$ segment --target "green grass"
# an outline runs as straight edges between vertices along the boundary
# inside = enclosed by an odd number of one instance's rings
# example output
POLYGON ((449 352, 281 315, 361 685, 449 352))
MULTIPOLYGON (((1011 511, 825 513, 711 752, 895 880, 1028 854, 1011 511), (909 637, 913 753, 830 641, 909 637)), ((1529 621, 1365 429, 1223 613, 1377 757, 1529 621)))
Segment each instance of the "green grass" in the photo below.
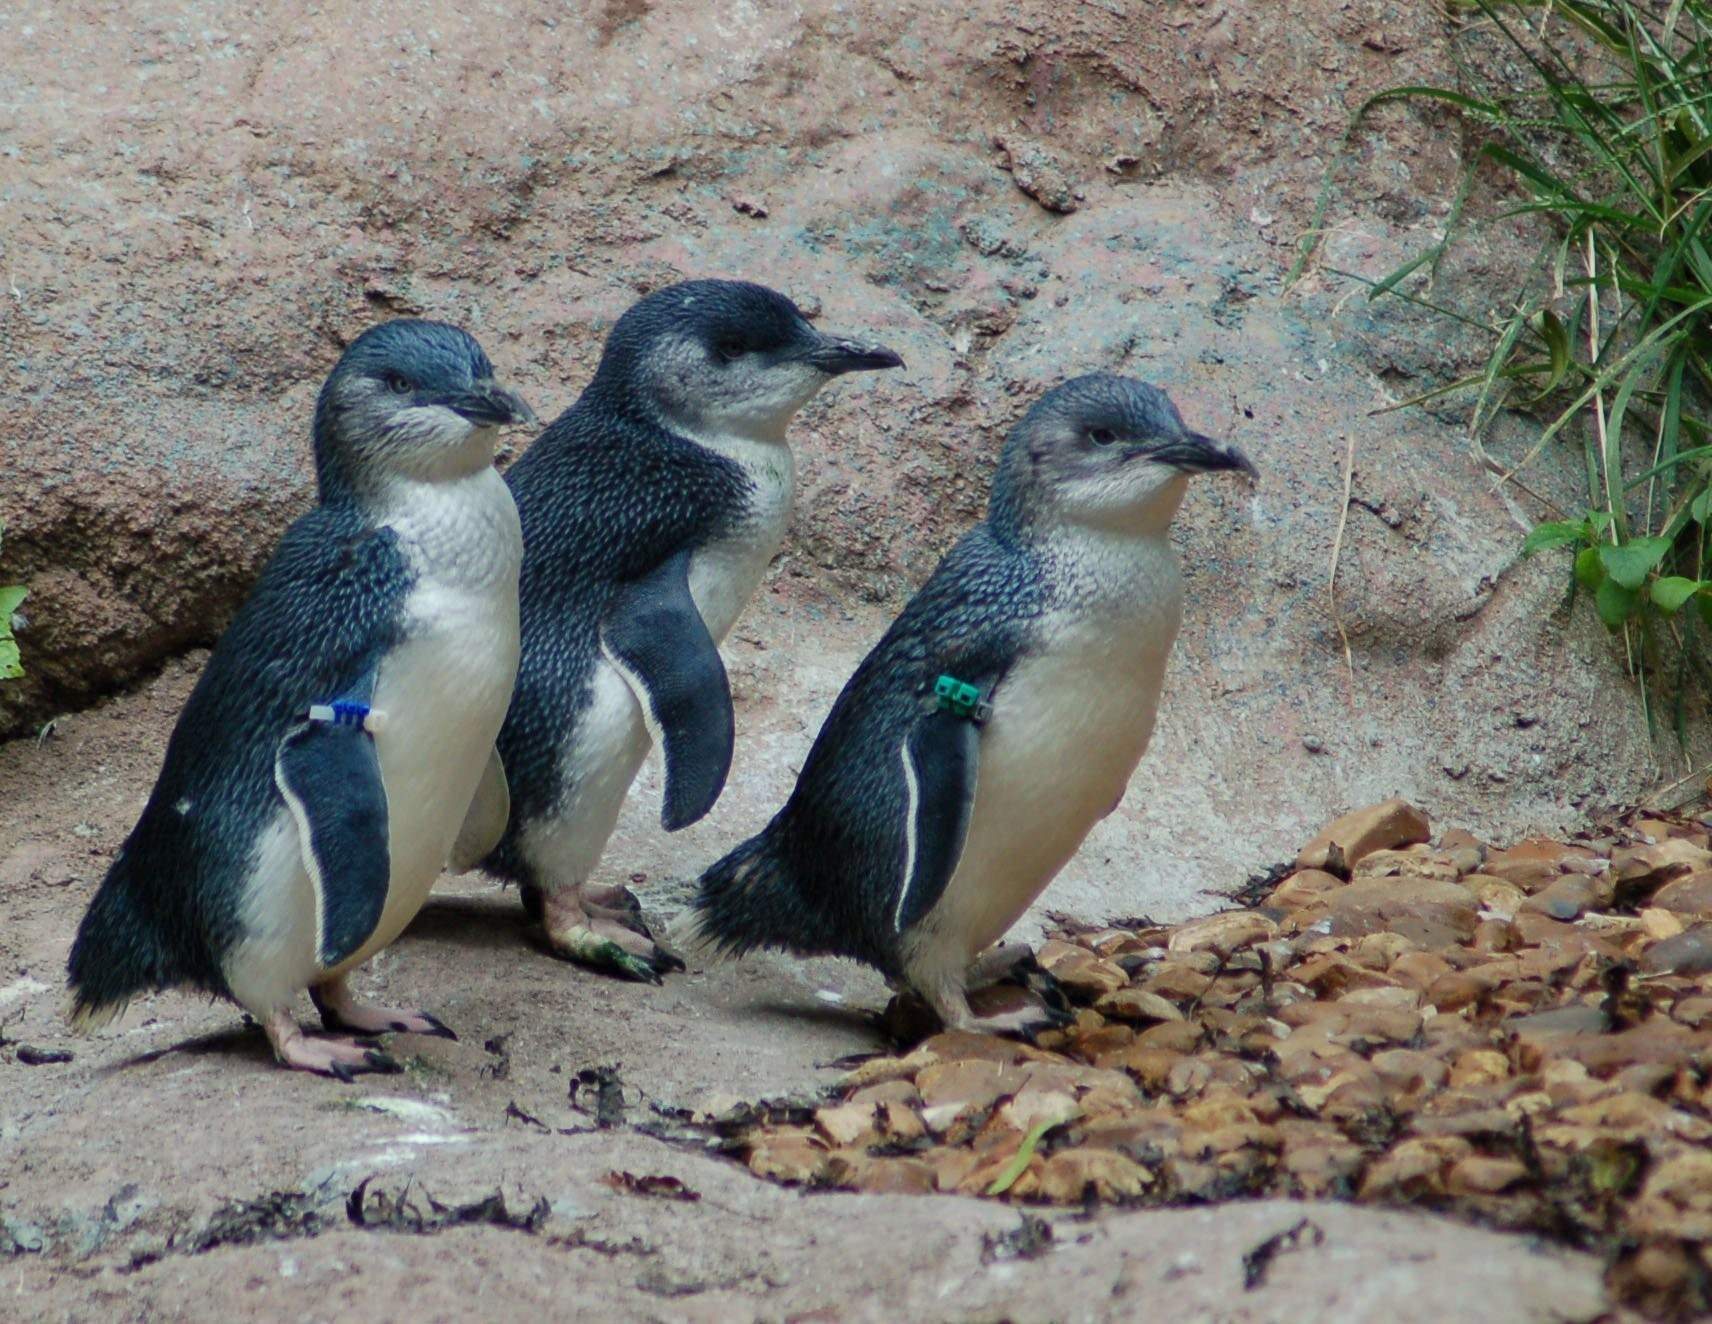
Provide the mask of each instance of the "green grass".
MULTIPOLYGON (((1373 109, 1388 102, 1432 103, 1460 118, 1474 144, 1442 240, 1369 286, 1369 298, 1398 297, 1452 314, 1490 337, 1483 370, 1407 402, 1415 405, 1459 390, 1471 394, 1470 429, 1477 438, 1506 407, 1535 413, 1545 425, 1533 450, 1504 477, 1512 480, 1549 445, 1580 444, 1585 471, 1585 510, 1535 527, 1519 550, 1565 555, 1572 601, 1583 596, 1624 646, 1651 725, 1666 710, 1679 737, 1712 672, 1712 568, 1705 555, 1712 516, 1712 440, 1706 420, 1712 378, 1712 0, 1678 0, 1648 5, 1609 0, 1465 0, 1450 7, 1461 87, 1394 87, 1367 101, 1351 122, 1346 148, 1373 109), (1506 311, 1488 319, 1436 305, 1430 293, 1440 265, 1465 232, 1464 207, 1482 189, 1500 191, 1503 217, 1543 216, 1548 236, 1531 270, 1497 299, 1506 311)), ((1331 169, 1290 279, 1298 279, 1316 249, 1332 191, 1331 169)))
MULTIPOLYGON (((14 635, 12 624, 13 617, 29 593, 23 586, 10 586, 0 585, 0 681, 22 678, 24 673, 18 644, 14 635)), ((3 549, 4 523, 0 521, 0 549, 3 549)))

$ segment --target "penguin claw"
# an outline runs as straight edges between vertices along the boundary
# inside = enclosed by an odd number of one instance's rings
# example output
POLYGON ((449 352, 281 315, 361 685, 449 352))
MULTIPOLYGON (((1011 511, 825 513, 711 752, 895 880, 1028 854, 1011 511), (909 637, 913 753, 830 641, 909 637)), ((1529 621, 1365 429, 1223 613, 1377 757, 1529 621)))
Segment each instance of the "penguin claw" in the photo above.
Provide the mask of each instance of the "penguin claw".
POLYGON ((348 1033, 358 1036, 355 1042, 366 1048, 377 1049, 381 1046, 376 1036, 392 1033, 411 1033, 457 1040, 457 1036, 437 1017, 418 1009, 394 1009, 375 1006, 358 1001, 342 988, 332 996, 322 989, 311 989, 311 997, 321 1017, 324 1029, 334 1033, 348 1033))
POLYGON ((630 980, 658 985, 663 984, 662 971, 651 958, 636 956, 609 939, 600 943, 591 951, 592 963, 608 968, 630 980))
MULTIPOLYGON (((431 1036, 444 1038, 454 1042, 458 1042, 458 1036, 453 1030, 437 1017, 429 1013, 418 1011, 417 1015, 421 1020, 427 1022, 429 1028, 416 1030, 415 1032, 431 1036)), ((399 1030, 405 1030, 410 1027, 399 1025, 399 1030)))
POLYGON ((555 956, 637 982, 662 984, 664 975, 686 969, 682 959, 658 945, 638 919, 634 924, 621 922, 614 918, 615 910, 602 907, 591 912, 583 910, 579 902, 571 902, 576 908, 570 915, 562 915, 563 926, 548 926, 544 935, 549 949, 555 956))
POLYGON ((385 1053, 371 1050, 365 1056, 366 1070, 379 1074, 401 1074, 405 1068, 396 1059, 385 1053))

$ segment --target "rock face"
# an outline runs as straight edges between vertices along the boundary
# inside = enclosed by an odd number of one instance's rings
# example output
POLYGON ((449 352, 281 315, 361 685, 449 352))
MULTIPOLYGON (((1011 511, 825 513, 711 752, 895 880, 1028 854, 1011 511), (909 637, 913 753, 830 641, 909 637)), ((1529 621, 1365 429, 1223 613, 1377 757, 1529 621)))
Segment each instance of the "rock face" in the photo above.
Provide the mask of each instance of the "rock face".
MULTIPOLYGON (((342 345, 377 317, 417 312, 466 323, 544 416, 568 405, 591 371, 607 327, 638 293, 687 274, 747 274, 786 289, 825 320, 882 334, 910 369, 832 391, 801 420, 802 500, 770 601, 744 629, 773 655, 732 668, 749 712, 755 807, 780 797, 840 678, 943 548, 980 512, 999 437, 1039 391, 1075 372, 1114 368, 1158 381, 1199 428, 1239 441, 1266 473, 1258 497, 1203 483, 1181 521, 1190 603, 1158 737, 1129 798, 1070 869, 1053 903, 1123 909, 1180 901, 1283 853, 1330 813, 1393 793, 1496 834, 1635 787, 1655 774, 1654 757, 1601 637, 1549 617, 1562 585, 1549 567, 1512 564, 1519 529, 1456 429, 1415 412, 1370 414, 1468 355, 1436 328, 1390 324, 1328 282, 1280 289, 1319 177, 1353 107, 1380 86, 1450 78, 1432 11, 1376 1, 1164 10, 1118 3, 752 5, 728 11, 624 0, 584 7, 429 2, 400 27, 342 0, 259 20, 252 6, 146 0, 115 15, 87 0, 29 0, 0 14, 1 209, 9 289, 0 307, 3 582, 29 583, 24 681, 0 687, 0 732, 20 733, 218 635, 286 521, 311 500, 306 428, 314 390, 342 345), (1356 471, 1336 583, 1354 671, 1347 675, 1326 589, 1351 437, 1356 471), (1230 873, 1186 879, 1181 860, 1219 859, 1230 873)), ((1355 220, 1328 250, 1342 267, 1386 271, 1459 166, 1448 134, 1398 112, 1356 164, 1355 220)))

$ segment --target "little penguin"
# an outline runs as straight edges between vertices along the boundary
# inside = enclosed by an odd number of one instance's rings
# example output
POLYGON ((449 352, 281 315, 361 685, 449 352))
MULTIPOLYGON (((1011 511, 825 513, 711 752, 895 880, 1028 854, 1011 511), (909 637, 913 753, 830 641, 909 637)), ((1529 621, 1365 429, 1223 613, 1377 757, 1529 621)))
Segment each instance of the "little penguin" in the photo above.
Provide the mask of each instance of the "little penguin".
POLYGON ((487 805, 505 799, 505 777, 494 748, 517 670, 520 528, 512 496, 492 462, 499 427, 535 421, 519 395, 495 382, 492 365, 474 337, 451 325, 405 318, 370 327, 349 345, 320 391, 312 425, 319 503, 288 527, 249 597, 219 640, 174 728, 156 786, 84 915, 68 961, 73 1026, 86 1031, 110 1020, 139 992, 185 985, 234 1000, 257 1019, 283 1065, 339 1077, 398 1067, 368 1040, 304 1035, 292 1009, 307 988, 327 1030, 452 1034, 431 1014, 364 1005, 346 984, 352 968, 394 940, 418 911, 448 857, 485 854, 504 821, 470 811, 480 786, 487 805))
POLYGON ((763 830, 706 870, 674 936, 729 955, 766 947, 859 959, 919 995, 949 1028, 1025 1031, 1039 1027, 1040 1009, 977 1018, 966 993, 1002 970, 1010 948, 976 958, 1003 935, 1067 863, 1095 823, 1116 808, 1153 731, 1165 666, 1180 624, 1183 587, 1168 531, 1191 474, 1256 470, 1240 450, 1189 430, 1166 394, 1138 380, 1098 373, 1068 381, 1042 396, 1011 431, 1002 450, 985 519, 960 539, 848 681, 815 740, 788 802, 763 830))
POLYGON ((654 982, 679 963, 654 943, 628 890, 590 882, 629 788, 652 744, 662 747, 665 777, 661 822, 668 832, 695 823, 711 809, 722 789, 733 757, 734 718, 719 648, 780 546, 793 499, 796 468, 785 430, 795 413, 827 382, 840 374, 902 366, 901 357, 880 345, 822 333, 783 294, 747 281, 693 280, 656 290, 631 307, 614 325, 593 378, 576 403, 548 427, 506 474, 522 521, 525 549, 521 580, 522 658, 515 695, 498 742, 512 796, 509 824, 483 869, 517 884, 556 954, 626 977, 654 982))

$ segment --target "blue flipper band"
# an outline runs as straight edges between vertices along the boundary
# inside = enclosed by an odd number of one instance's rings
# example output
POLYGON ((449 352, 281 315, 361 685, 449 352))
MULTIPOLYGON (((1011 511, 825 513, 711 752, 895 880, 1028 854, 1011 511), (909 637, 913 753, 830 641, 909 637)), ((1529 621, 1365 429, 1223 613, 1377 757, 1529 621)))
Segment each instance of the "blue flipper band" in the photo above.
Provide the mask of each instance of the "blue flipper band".
POLYGON ((385 714, 372 709, 366 704, 345 700, 336 700, 330 703, 311 705, 308 710, 308 719, 313 722, 359 728, 373 734, 385 725, 385 714))

